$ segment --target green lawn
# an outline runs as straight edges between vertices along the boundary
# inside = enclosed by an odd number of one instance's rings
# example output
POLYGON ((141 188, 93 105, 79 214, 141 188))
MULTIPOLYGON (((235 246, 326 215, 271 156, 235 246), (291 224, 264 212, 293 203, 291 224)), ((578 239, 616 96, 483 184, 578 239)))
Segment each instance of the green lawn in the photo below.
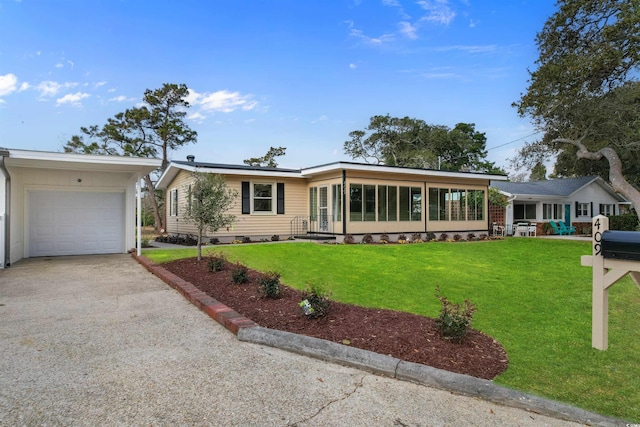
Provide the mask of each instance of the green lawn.
MULTIPOLYGON (((265 271, 274 270, 281 273, 283 284, 302 289, 306 283, 317 284, 332 292, 334 300, 365 306, 395 309, 437 318, 441 303, 434 296, 436 286, 440 286, 442 293, 454 302, 461 302, 466 298, 477 304, 478 310, 474 318, 474 327, 494 337, 507 349, 510 366, 495 382, 520 390, 575 405, 588 410, 637 422, 640 416, 640 291, 628 277, 614 285, 609 291, 609 350, 601 351, 591 348, 591 269, 580 265, 580 256, 590 254, 590 242, 518 238, 497 241, 460 243, 430 243, 407 245, 327 245, 311 243, 228 245, 207 248, 207 253, 222 252, 232 261, 239 261, 252 268, 265 271)), ((156 262, 195 255, 195 249, 179 250, 148 250, 143 253, 156 262)))

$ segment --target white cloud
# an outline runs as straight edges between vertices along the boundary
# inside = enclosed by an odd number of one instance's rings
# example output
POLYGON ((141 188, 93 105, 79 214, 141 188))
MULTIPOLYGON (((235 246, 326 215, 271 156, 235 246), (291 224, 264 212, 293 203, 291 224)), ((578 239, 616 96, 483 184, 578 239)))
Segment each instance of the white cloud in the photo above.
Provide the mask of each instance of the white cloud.
POLYGON ((413 40, 417 39, 417 31, 416 27, 409 22, 403 21, 398 24, 400 28, 400 33, 406 37, 413 40))
POLYGON ((496 45, 453 45, 449 46, 445 46, 439 47, 434 50, 442 52, 449 51, 455 51, 453 50, 461 51, 469 53, 487 53, 496 51, 499 47, 496 45))
POLYGON ((20 89, 19 87, 18 91, 21 92, 30 88, 31 87, 29 83, 27 82, 23 82, 22 84, 21 82, 20 89))
POLYGON ((126 96, 122 95, 108 99, 110 100, 108 101, 117 102, 134 102, 135 100, 135 98, 127 98, 126 96))
POLYGON ((354 63, 350 63, 349 66, 350 69, 355 69, 359 66, 358 65, 354 63))
POLYGON ((420 21, 426 21, 440 24, 447 25, 455 18, 456 14, 450 7, 447 0, 421 0, 416 3, 429 13, 422 17, 420 21))
POLYGON ((328 120, 328 117, 326 115, 322 115, 316 119, 311 121, 312 125, 313 124, 324 121, 328 120))
POLYGON ((252 95, 243 95, 238 92, 232 92, 225 90, 218 91, 211 93, 204 93, 200 94, 189 88, 189 93, 186 99, 190 105, 199 106, 205 111, 209 111, 229 113, 238 110, 248 111, 257 108, 258 102, 252 99, 252 95))
POLYGON ((378 37, 371 37, 366 35, 360 30, 353 28, 349 31, 351 36, 357 38, 366 43, 372 45, 381 45, 393 41, 395 38, 393 34, 384 34, 378 37))
POLYGON ((58 92, 64 88, 72 88, 77 86, 77 83, 69 82, 62 84, 52 81, 43 81, 36 86, 36 89, 40 92, 40 96, 43 97, 47 96, 50 97, 55 96, 58 92))
POLYGON ((105 81, 101 81, 94 84, 94 85, 96 88, 101 87, 107 84, 107 82, 105 81))
POLYGON ((64 64, 60 63, 55 64, 55 67, 58 68, 63 68, 64 66, 64 64))
POLYGON ((11 73, 4 75, 0 75, 0 96, 8 95, 16 90, 17 88, 18 79, 16 75, 11 73))
POLYGON ((76 106, 80 106, 83 99, 90 97, 87 93, 78 92, 74 94, 68 94, 56 100, 56 105, 70 104, 76 106))
POLYGON ((205 116, 199 112, 195 112, 193 113, 188 115, 187 118, 187 119, 195 121, 200 123, 201 122, 207 117, 205 116))

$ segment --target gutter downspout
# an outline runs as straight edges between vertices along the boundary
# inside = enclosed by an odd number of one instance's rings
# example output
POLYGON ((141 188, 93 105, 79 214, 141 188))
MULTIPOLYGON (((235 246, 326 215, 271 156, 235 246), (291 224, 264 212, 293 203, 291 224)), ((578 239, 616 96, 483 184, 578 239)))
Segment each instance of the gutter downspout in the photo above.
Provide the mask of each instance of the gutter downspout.
POLYGON ((4 254, 3 267, 5 268, 10 266, 10 217, 11 208, 10 210, 11 192, 11 178, 5 164, 5 158, 9 156, 9 151, 5 150, 0 150, 0 170, 5 177, 5 215, 4 228, 5 226, 4 235, 4 254))

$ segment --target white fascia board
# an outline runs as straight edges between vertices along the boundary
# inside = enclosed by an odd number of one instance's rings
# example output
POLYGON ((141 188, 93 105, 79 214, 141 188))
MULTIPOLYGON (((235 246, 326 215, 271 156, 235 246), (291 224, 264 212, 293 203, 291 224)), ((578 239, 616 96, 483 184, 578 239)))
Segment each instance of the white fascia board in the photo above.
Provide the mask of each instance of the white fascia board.
POLYGON ((501 175, 444 171, 397 167, 377 165, 370 165, 354 163, 347 163, 340 162, 319 166, 302 169, 302 177, 310 177, 314 175, 338 170, 357 171, 365 171, 379 173, 387 173, 421 175, 431 177, 462 178, 467 179, 492 180, 503 181, 508 180, 508 177, 501 175))
POLYGON ((89 154, 67 153, 37 151, 9 149, 9 159, 36 160, 81 163, 108 164, 119 165, 147 166, 156 168, 161 166, 161 159, 138 157, 133 157, 109 155, 95 155, 89 154))

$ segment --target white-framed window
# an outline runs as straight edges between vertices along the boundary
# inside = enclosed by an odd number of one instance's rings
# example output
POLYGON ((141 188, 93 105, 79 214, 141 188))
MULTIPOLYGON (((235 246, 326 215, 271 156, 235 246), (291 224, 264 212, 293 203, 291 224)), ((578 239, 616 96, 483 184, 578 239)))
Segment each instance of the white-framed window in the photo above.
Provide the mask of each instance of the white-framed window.
POLYGON ((577 203, 577 210, 576 214, 578 217, 583 216, 589 216, 589 204, 587 203, 577 203))
POLYGON ((169 193, 169 215, 172 216, 177 216, 178 214, 178 189, 172 189, 169 193))
POLYGON ((545 203, 543 206, 543 219, 548 220, 560 220, 564 218, 563 213, 563 204, 549 204, 545 203))
POLYGON ((514 204, 514 220, 536 220, 536 204, 532 203, 525 203, 523 204, 514 204))
POLYGON ((275 204, 276 188, 275 183, 255 182, 252 185, 252 213, 267 213, 271 214, 275 213, 275 204))
POLYGON ((600 204, 600 213, 601 215, 610 216, 614 215, 614 205, 612 204, 600 204))

